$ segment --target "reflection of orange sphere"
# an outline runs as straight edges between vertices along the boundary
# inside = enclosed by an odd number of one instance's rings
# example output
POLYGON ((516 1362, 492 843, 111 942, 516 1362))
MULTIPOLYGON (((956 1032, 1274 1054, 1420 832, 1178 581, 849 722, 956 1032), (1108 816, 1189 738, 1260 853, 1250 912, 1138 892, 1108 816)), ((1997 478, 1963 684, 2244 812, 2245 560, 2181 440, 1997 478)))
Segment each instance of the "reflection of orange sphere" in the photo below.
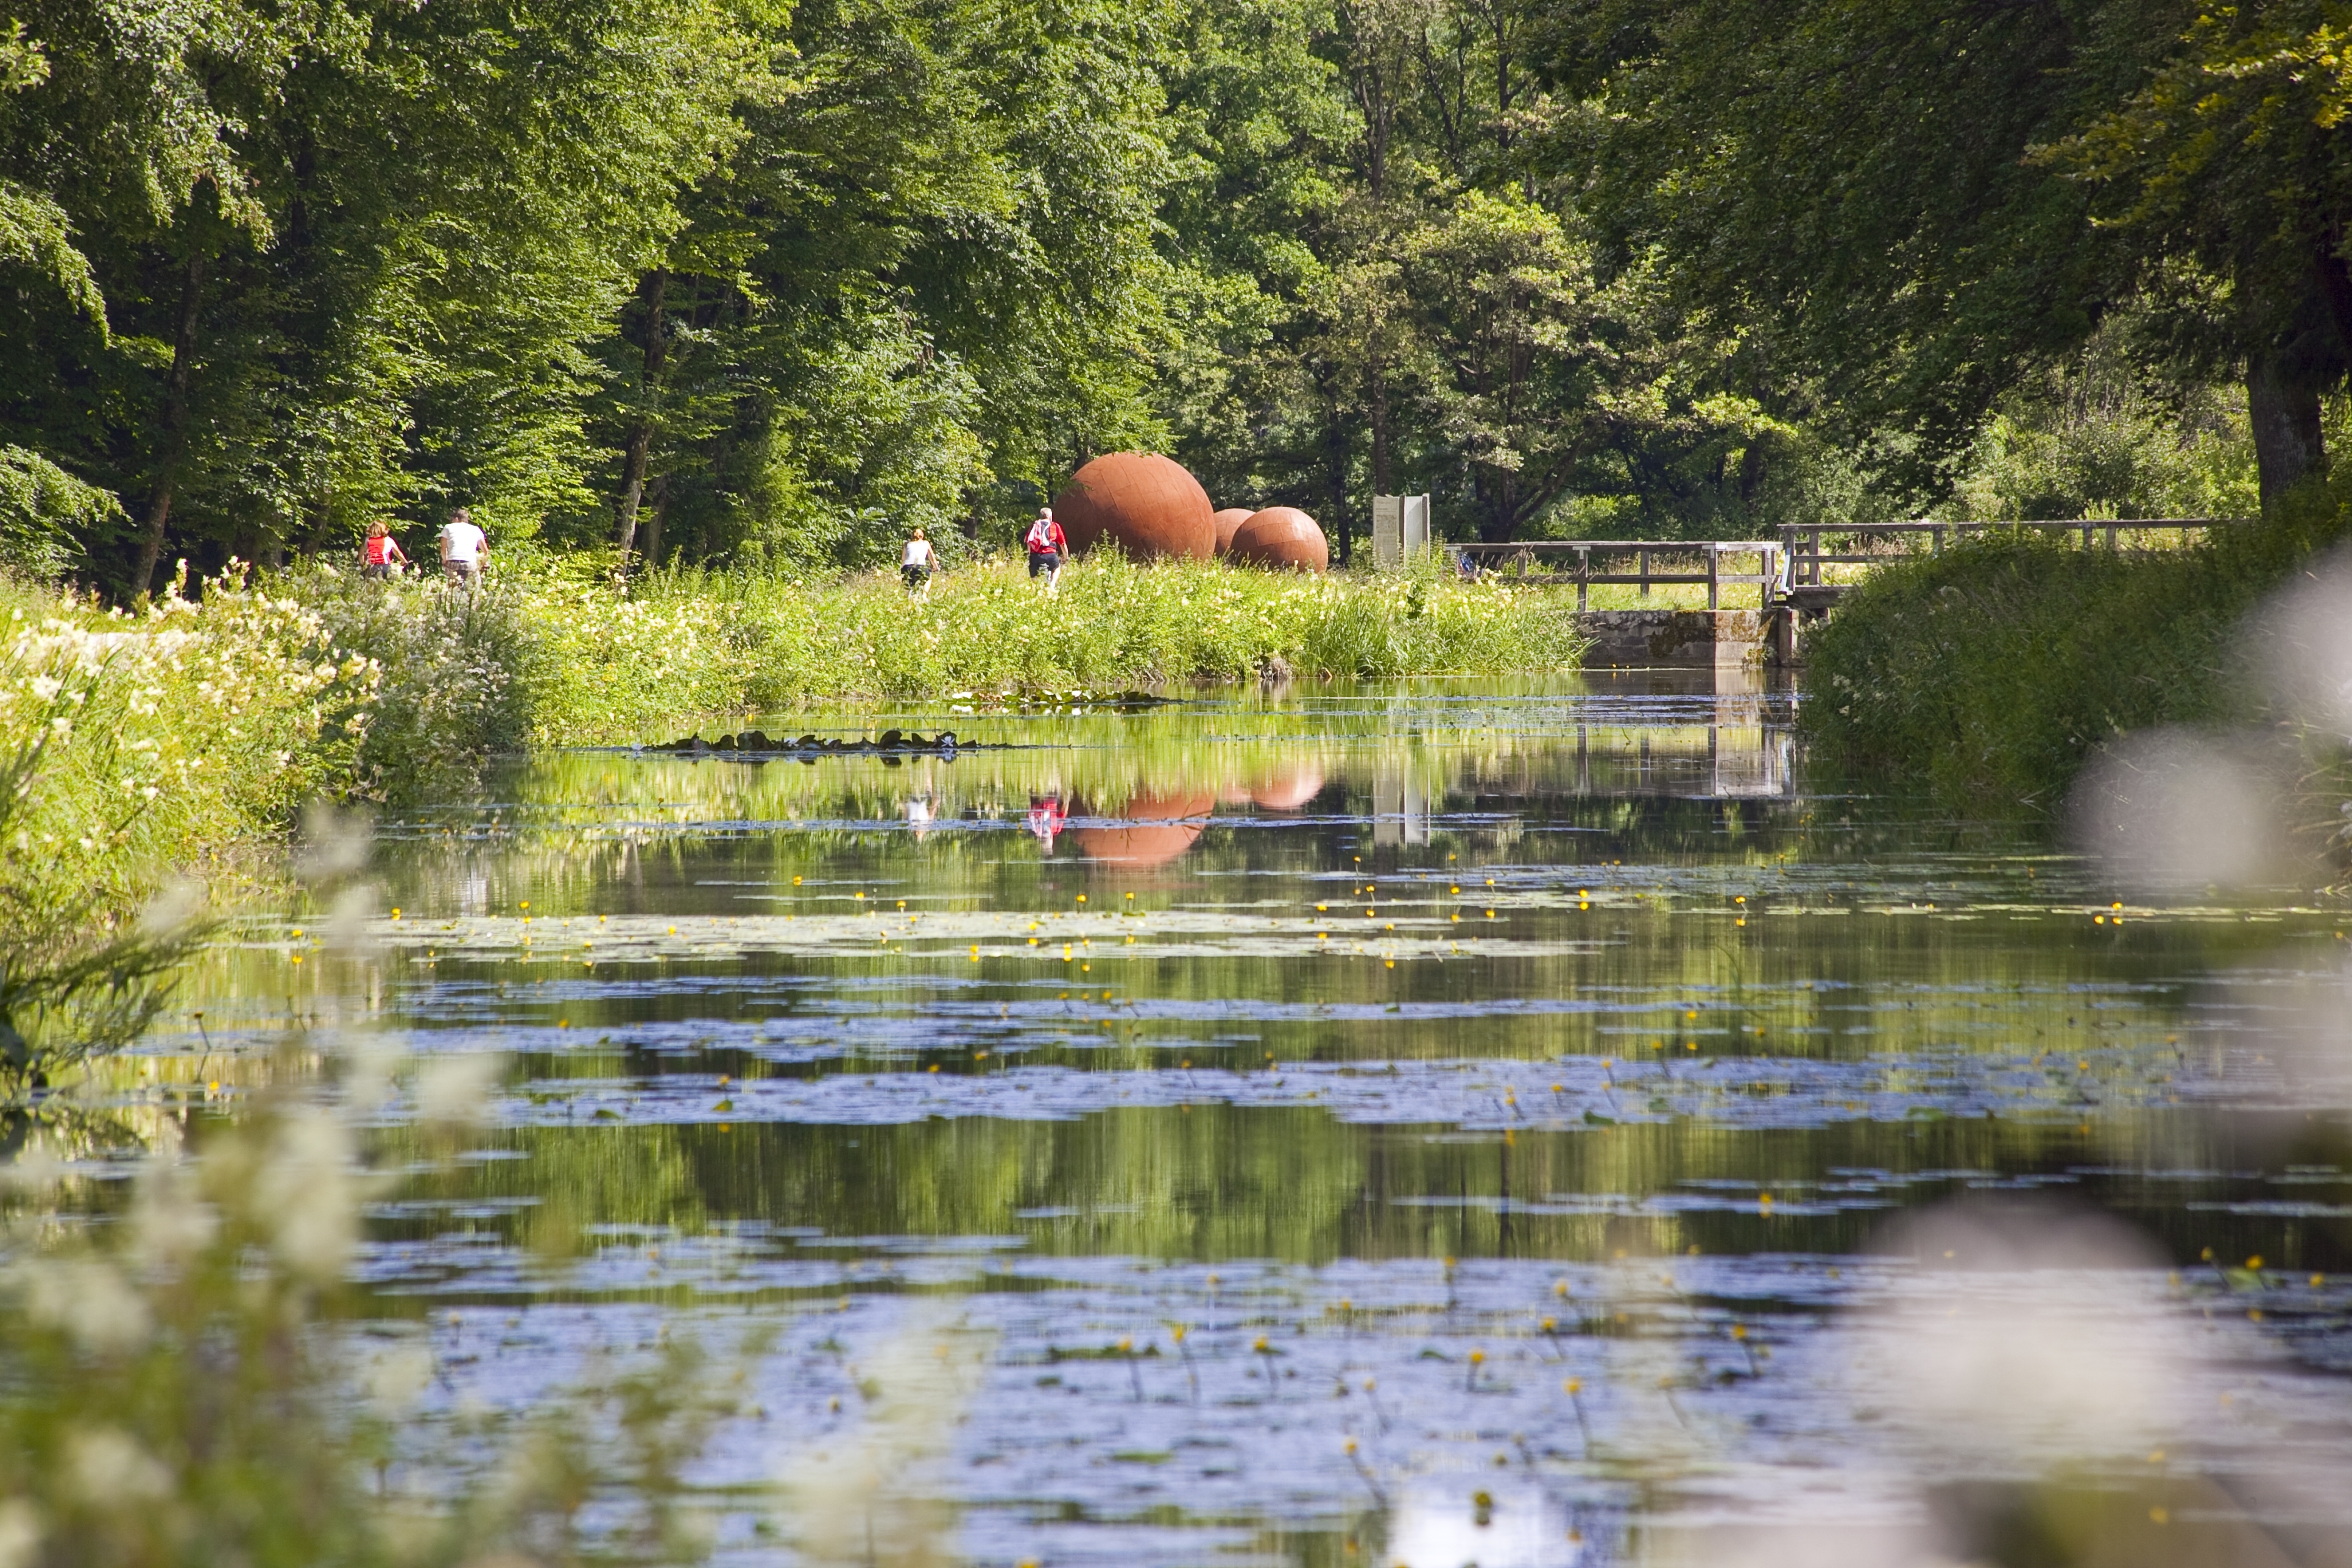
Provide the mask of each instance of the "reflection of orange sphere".
POLYGON ((1318 769, 1310 763, 1293 763, 1274 766, 1252 784, 1251 798, 1262 808, 1281 811, 1296 810, 1311 801, 1322 789, 1323 778, 1318 769))
POLYGON ((1276 568, 1323 572, 1328 568, 1328 544, 1318 523, 1305 512, 1290 507, 1273 507, 1255 512, 1238 528, 1228 551, 1232 559, 1276 568))
POLYGON ((1161 865, 1181 857, 1201 836, 1215 798, 1206 790, 1163 795, 1139 794, 1129 800, 1118 825, 1080 827, 1073 835, 1087 858, 1112 864, 1143 868, 1161 865))
POLYGON ((1217 510, 1213 519, 1215 529, 1214 552, 1220 556, 1226 554, 1230 549, 1234 533, 1253 514, 1249 509, 1230 508, 1217 510))
POLYGON ((1207 494, 1183 467, 1162 456, 1127 452, 1098 457, 1082 467, 1054 505, 1074 551, 1086 551, 1106 537, 1116 542, 1132 556, 1146 560, 1167 556, 1209 560, 1214 552, 1216 530, 1207 494))

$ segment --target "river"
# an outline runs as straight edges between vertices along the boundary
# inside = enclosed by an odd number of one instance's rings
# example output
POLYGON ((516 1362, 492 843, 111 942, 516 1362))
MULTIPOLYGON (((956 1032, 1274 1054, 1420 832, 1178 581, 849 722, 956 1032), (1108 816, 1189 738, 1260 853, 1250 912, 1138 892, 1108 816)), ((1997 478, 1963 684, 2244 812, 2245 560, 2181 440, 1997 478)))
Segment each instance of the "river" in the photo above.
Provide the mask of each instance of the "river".
POLYGON ((299 1018, 326 1047, 496 1061, 488 1120, 456 1159, 435 1159, 405 1099, 374 1113, 402 1181, 375 1203, 361 1268, 384 1334, 429 1340, 443 1371, 422 1423, 530 1400, 671 1334, 776 1336, 743 1357, 743 1404, 697 1464, 727 1558, 772 1562, 850 1454, 886 1471, 885 1557, 913 1530, 983 1563, 1838 1562, 1811 1538, 1934 1540, 1952 1561, 2001 1518, 2122 1518, 2154 1542, 2135 1561, 2341 1527, 2352 1344, 2344 911, 2306 893, 2154 907, 2129 900, 2023 827, 1957 823, 1804 768, 1786 692, 1715 689, 1706 674, 1600 673, 1546 680, 1295 686, 1111 710, 1095 695, 783 717, 771 731, 956 730, 958 755, 751 761, 608 751, 541 755, 500 775, 492 803, 378 826, 372 909, 252 920, 206 963, 155 1058, 249 1058, 299 1018))

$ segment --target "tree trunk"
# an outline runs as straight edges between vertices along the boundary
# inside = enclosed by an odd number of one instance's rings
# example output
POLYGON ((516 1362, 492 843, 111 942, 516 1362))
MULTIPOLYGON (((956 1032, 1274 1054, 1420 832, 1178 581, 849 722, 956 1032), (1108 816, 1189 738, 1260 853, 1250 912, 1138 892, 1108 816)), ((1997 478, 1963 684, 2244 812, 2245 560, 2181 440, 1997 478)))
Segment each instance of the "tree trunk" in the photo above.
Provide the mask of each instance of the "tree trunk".
POLYGON ((1373 490, 1376 495, 1392 493, 1390 457, 1390 410, 1384 367, 1375 363, 1368 378, 1367 397, 1370 426, 1373 490))
POLYGON ((2266 512, 2300 480, 2325 468, 2318 391, 2303 378, 2289 375, 2276 354, 2259 353, 2250 356, 2247 381, 2250 416, 2256 452, 2261 505, 2266 512))
POLYGON ((1337 522, 1339 560, 1343 567, 1351 562, 1351 519, 1348 495, 1347 429, 1341 406, 1336 398, 1328 399, 1325 439, 1328 491, 1331 500, 1331 511, 1337 522))
POLYGON ((629 430, 625 442, 622 489, 617 510, 617 541, 625 572, 629 554, 635 547, 638 515, 644 494, 651 442, 655 434, 655 406, 667 344, 664 321, 667 272, 665 267, 651 273, 646 284, 647 303, 644 332, 640 407, 637 418, 629 430))
POLYGON ((165 405, 163 458, 149 506, 137 562, 130 584, 133 598, 147 596, 163 548, 178 472, 185 454, 185 429, 205 265, 202 252, 192 249, 184 264, 181 301, 165 405))
POLYGON ((662 538, 669 494, 668 475, 655 477, 649 483, 652 503, 648 513, 644 540, 644 557, 648 566, 657 566, 662 547, 662 538))

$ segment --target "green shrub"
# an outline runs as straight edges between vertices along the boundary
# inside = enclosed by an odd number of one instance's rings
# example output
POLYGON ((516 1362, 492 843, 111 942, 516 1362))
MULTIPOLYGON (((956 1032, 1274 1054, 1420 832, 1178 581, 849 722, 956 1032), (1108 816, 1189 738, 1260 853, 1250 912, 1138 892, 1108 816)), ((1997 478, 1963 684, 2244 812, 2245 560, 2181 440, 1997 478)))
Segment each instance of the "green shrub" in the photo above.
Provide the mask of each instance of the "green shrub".
POLYGON ((523 612, 523 592, 495 582, 472 594, 450 593, 438 581, 374 581, 316 565, 287 574, 274 583, 317 618, 316 647, 369 659, 379 674, 373 701, 346 779, 336 793, 395 806, 462 798, 476 789, 486 756, 520 748, 530 734, 538 640, 523 612))
POLYGON ((1862 584, 1810 638, 1802 721, 1819 752, 1847 763, 1915 777, 1945 800, 1993 810, 2053 811, 2090 750, 2119 733, 2157 724, 2245 719, 2256 703, 2242 685, 2232 645, 2247 611, 2315 551, 2342 534, 2352 521, 2352 486, 2313 484, 2295 493, 2260 523, 2222 531, 2192 550, 2134 556, 2073 549, 2040 537, 1998 533, 1972 537, 1940 554, 1883 567, 1862 584))

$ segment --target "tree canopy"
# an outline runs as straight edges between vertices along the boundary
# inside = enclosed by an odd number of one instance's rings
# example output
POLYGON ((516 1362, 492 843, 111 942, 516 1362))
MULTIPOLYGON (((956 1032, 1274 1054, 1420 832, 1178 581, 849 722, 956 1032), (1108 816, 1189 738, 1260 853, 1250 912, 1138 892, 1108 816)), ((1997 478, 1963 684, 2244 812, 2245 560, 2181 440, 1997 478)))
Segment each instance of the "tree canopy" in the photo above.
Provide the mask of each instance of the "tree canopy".
POLYGON ((2346 8, 2322 0, 2205 11, 2175 0, 1736 4, 1724 0, 636 0, 29 1, 0 37, 0 439, 14 480, 9 559, 135 597, 170 566, 342 551, 375 519, 421 539, 461 504, 503 539, 643 560, 816 568, 883 560, 904 527, 996 545, 1087 456, 1131 445, 1178 455, 1224 504, 1307 506, 1349 553, 1377 490, 1431 490, 1453 536, 1748 535, 1784 521, 1928 507, 2231 505, 2249 451, 2267 499, 2324 463, 2328 410, 2352 361, 2352 271, 2345 258, 2346 8))

